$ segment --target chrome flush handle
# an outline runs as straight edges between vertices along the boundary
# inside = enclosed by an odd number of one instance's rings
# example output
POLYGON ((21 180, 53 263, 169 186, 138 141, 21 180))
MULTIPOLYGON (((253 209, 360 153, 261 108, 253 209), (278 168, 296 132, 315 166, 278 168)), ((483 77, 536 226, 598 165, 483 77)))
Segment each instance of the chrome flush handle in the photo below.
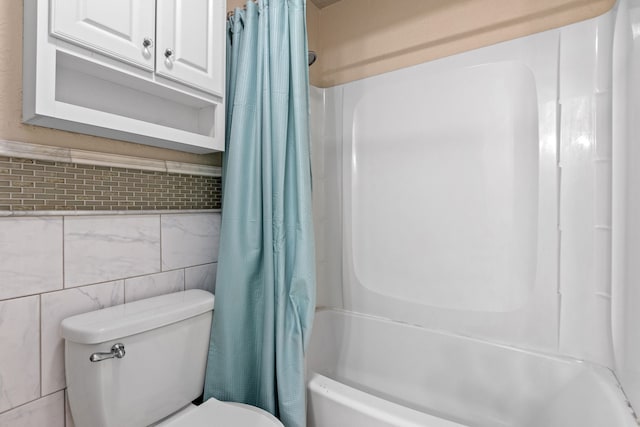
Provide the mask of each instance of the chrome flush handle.
POLYGON ((91 354, 89 360, 92 362, 99 362, 103 360, 114 358, 123 358, 125 355, 125 348, 124 344, 120 343, 115 343, 111 348, 111 352, 98 352, 91 354))

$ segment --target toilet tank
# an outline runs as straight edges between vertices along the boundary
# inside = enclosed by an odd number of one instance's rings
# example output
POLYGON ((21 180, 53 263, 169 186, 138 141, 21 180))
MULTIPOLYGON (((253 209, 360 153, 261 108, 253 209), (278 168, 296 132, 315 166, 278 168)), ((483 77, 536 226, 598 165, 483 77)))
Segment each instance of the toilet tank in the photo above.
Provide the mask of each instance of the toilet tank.
POLYGON ((69 402, 76 427, 143 427, 156 422, 187 405, 202 393, 203 388, 214 297, 211 293, 200 290, 191 290, 137 301, 75 316, 63 320, 61 326, 65 344, 65 363, 69 402), (90 355, 99 352, 110 352, 112 346, 117 343, 124 344, 125 355, 121 358, 111 358, 96 362, 90 361, 90 355))

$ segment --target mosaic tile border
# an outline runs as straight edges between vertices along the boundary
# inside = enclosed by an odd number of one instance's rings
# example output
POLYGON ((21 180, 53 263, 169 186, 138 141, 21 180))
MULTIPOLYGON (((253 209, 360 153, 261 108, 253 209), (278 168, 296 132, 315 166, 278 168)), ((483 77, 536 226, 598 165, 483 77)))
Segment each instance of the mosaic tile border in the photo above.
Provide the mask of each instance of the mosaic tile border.
POLYGON ((194 165, 75 150, 63 149, 5 141, 0 141, 0 211, 93 211, 188 210, 221 209, 221 187, 220 168, 203 165, 194 165), (23 154, 25 156, 5 155, 10 153, 23 154), (187 171, 182 174, 175 171, 187 171), (81 163, 84 158, 88 163, 81 163))

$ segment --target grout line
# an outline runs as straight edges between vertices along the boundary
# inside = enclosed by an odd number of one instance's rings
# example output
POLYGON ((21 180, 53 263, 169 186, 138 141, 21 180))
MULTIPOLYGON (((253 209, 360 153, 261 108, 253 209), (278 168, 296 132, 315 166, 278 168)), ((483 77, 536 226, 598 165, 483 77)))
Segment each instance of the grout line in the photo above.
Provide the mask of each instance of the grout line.
POLYGON ((162 226, 163 214, 158 214, 159 220, 159 244, 160 248, 159 259, 159 271, 163 272, 162 268, 162 264, 163 244, 163 239, 162 226))
POLYGON ((128 288, 126 279, 124 279, 122 280, 123 284, 123 304, 126 304, 127 302, 127 290, 128 288))
POLYGON ((66 291, 88 287, 112 284, 117 284, 117 282, 123 282, 123 286, 126 280, 167 273, 183 270, 196 267, 209 266, 207 265, 217 264, 217 260, 209 263, 198 264, 175 268, 164 271, 125 277, 98 282, 69 287, 38 292, 2 299, 0 299, 0 303, 25 298, 40 296, 53 293, 66 291))
POLYGON ((67 394, 67 390, 66 386, 63 390, 63 424, 65 427, 69 427, 67 425, 67 399, 68 399, 67 394))
POLYGON ((64 392, 66 389, 60 389, 46 395, 38 397, 38 398, 30 400, 19 405, 13 407, 2 412, 0 412, 0 416, 1 416, 30 404, 51 396, 57 393, 61 392, 65 393, 64 392))
POLYGON ((213 264, 217 264, 217 260, 215 261, 213 261, 199 264, 189 265, 184 267, 182 267, 186 269, 191 268, 197 267, 206 266, 213 264))
POLYGON ((43 367, 42 352, 43 348, 42 339, 42 332, 43 328, 42 321, 42 300, 41 295, 38 295, 38 324, 39 332, 38 330, 39 338, 39 347, 38 351, 39 355, 39 377, 40 387, 39 394, 42 398, 43 384, 43 372, 42 365, 43 367))
POLYGON ((561 265, 562 257, 561 258, 562 250, 561 197, 562 191, 562 161, 561 156, 562 142, 562 114, 561 91, 561 63, 562 33, 560 32, 558 36, 557 53, 557 65, 556 76, 557 80, 556 93, 556 171, 557 175, 556 182, 556 189, 557 193, 556 200, 557 205, 556 218, 557 227, 556 280, 556 291, 558 304, 557 311, 556 351, 560 352, 561 342, 562 320, 562 308, 563 302, 561 284, 561 277, 562 269, 561 265))
POLYGON ((62 246, 61 250, 62 254, 62 289, 66 288, 65 287, 66 281, 65 260, 65 233, 66 219, 64 216, 61 218, 62 226, 62 246))

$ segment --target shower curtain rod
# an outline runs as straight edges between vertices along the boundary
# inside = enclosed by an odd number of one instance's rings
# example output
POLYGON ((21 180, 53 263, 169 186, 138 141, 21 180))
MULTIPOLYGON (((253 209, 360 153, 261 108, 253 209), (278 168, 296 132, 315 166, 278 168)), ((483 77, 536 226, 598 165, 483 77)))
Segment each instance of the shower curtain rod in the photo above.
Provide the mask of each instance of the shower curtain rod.
MULTIPOLYGON (((309 50, 308 53, 308 66, 310 67, 317 59, 317 55, 314 50, 309 50)), ((234 15, 234 10, 231 10, 227 12, 226 16, 227 20, 232 16, 234 15)), ((257 4, 259 3, 259 0, 250 0, 257 4)), ((246 5, 241 8, 246 11, 246 5)))
MULTIPOLYGON (((232 16, 234 15, 234 10, 231 10, 227 12, 226 17, 228 19, 232 16)), ((246 10, 246 5, 245 5, 241 7, 241 9, 246 10)), ((253 2, 257 4, 259 2, 256 0, 252 0, 253 2)))

